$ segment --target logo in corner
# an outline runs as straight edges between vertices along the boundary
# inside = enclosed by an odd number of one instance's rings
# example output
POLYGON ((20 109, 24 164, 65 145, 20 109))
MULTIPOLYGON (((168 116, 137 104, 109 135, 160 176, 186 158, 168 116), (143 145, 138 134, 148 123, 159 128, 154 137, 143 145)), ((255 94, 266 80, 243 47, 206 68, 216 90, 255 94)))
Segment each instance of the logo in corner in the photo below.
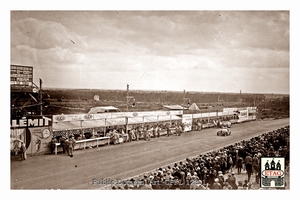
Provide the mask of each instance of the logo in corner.
POLYGON ((285 187, 285 158, 283 157, 261 157, 261 163, 260 161, 261 167, 261 177, 260 186, 263 188, 281 188, 285 187))

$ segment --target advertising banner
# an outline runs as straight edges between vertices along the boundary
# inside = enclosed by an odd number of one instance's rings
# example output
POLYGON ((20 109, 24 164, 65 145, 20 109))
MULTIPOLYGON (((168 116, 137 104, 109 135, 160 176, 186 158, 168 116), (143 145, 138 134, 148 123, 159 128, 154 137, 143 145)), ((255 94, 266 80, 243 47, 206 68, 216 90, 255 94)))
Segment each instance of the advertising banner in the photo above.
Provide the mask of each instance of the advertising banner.
POLYGON ((111 113, 96 113, 98 114, 93 114, 93 118, 94 120, 103 119, 112 118, 111 115, 111 113))
POLYGON ((247 107, 248 113, 256 113, 257 111, 257 107, 247 107))
POLYGON ((210 117, 210 113, 202 113, 201 117, 204 117, 202 118, 206 117, 210 117))
POLYGON ((209 115, 211 117, 217 116, 217 112, 210 112, 209 115))
POLYGON ((235 111, 237 111, 237 108, 223 108, 223 112, 227 112, 229 114, 234 114, 235 111))
POLYGON ((223 110, 222 115, 223 116, 230 115, 234 115, 232 114, 234 113, 230 114, 230 112, 229 111, 225 111, 225 113, 223 110))
POLYGON ((185 114, 187 115, 182 115, 182 123, 185 125, 184 132, 191 131, 192 129, 192 123, 193 115, 191 114, 185 114))
POLYGON ((27 128, 15 129, 11 129, 11 150, 13 150, 17 148, 16 143, 20 148, 20 144, 17 144, 18 140, 24 142, 26 149, 26 153, 29 154, 40 154, 49 153, 50 151, 50 142, 52 137, 51 136, 52 131, 50 126, 46 127, 39 127, 27 128))
POLYGON ((157 116, 176 115, 182 115, 183 113, 183 111, 181 110, 177 111, 154 111, 138 112, 125 112, 121 115, 128 117, 142 117, 157 116))
POLYGON ((107 113, 87 114, 71 114, 63 115, 65 114, 59 115, 53 115, 53 122, 57 122, 74 121, 78 121, 103 119, 118 118, 133 117, 137 117, 156 116, 161 116, 178 115, 182 115, 184 111, 180 110, 177 110, 179 111, 156 111, 136 112, 121 112, 107 113))
POLYGON ((11 129, 10 132, 10 150, 14 152, 18 152, 20 147, 21 147, 21 142, 25 142, 26 145, 26 128, 17 128, 15 129, 11 129))
POLYGON ((130 116, 130 113, 124 112, 114 112, 116 113, 111 113, 111 118, 124 118, 128 116, 129 114, 130 116))
POLYGON ((31 154, 38 153, 49 153, 50 151, 50 142, 52 137, 51 136, 51 128, 49 127, 41 127, 39 128, 30 128, 28 129, 30 133, 30 138, 26 138, 31 142, 28 145, 27 149, 27 153, 31 154))
POLYGON ((202 113, 196 113, 198 114, 193 114, 193 118, 201 118, 202 117, 202 113))
POLYGON ((125 125, 126 123, 126 118, 110 118, 112 119, 107 119, 106 122, 106 126, 112 126, 121 125, 125 125))
POLYGON ((51 126, 52 120, 50 118, 44 117, 37 118, 33 119, 29 117, 25 118, 19 119, 12 119, 11 122, 11 128, 30 127, 38 127, 47 126, 51 126))
POLYGON ((85 120, 89 120, 93 119, 93 114, 73 114, 67 115, 61 114, 63 115, 53 115, 53 122, 57 122, 70 121, 76 121, 85 120))
POLYGON ((248 121, 248 110, 240 110, 239 112, 238 119, 239 117, 238 122, 240 122, 248 121))
POLYGON ((144 117, 134 117, 132 118, 128 118, 128 122, 126 123, 131 124, 140 124, 144 123, 144 117))

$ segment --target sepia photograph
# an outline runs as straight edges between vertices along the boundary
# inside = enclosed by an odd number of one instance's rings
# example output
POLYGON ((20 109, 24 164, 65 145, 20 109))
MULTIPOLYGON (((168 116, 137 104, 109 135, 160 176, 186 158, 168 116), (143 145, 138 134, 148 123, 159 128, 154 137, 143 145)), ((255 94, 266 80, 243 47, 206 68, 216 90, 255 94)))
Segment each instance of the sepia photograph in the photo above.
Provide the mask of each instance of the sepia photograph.
POLYGON ((290 136, 291 74, 291 11, 287 9, 203 9, 141 9, 121 9, 117 6, 112 9, 61 9, 9 9, 10 55, 8 71, 10 84, 10 123, 9 190, 137 190, 141 191, 150 190, 162 191, 173 190, 231 190, 233 194, 237 190, 291 190, 290 153, 292 140, 290 136))

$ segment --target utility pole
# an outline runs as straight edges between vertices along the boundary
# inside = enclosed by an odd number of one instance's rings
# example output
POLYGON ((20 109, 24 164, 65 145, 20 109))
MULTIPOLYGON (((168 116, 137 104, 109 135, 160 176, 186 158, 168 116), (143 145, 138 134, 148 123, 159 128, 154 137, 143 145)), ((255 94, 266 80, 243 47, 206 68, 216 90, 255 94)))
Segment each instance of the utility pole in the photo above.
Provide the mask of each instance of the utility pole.
POLYGON ((239 97, 240 101, 240 108, 242 105, 242 97, 241 99, 242 95, 241 93, 242 93, 241 89, 240 91, 239 97))
POLYGON ((185 88, 184 90, 183 93, 184 91, 183 98, 183 105, 186 105, 186 103, 189 107, 190 103, 190 99, 185 97, 185 88))
POLYGON ((128 110, 128 105, 131 99, 134 101, 133 104, 134 106, 135 104, 135 100, 133 96, 129 96, 129 84, 127 84, 127 93, 126 98, 127 112, 128 110))
POLYGON ((128 112, 128 107, 129 99, 128 101, 129 89, 129 84, 127 84, 127 91, 126 100, 127 110, 128 112))
POLYGON ((41 78, 39 79, 40 83, 39 98, 40 113, 41 117, 43 114, 43 109, 42 94, 42 84, 43 82, 41 78))

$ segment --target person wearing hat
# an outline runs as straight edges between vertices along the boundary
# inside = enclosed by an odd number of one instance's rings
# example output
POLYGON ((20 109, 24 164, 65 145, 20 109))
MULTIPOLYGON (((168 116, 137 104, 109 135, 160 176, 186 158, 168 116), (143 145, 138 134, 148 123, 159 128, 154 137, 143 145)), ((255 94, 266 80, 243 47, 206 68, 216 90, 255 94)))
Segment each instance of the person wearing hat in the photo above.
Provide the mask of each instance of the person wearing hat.
POLYGON ((57 140, 54 136, 51 140, 50 145, 51 154, 54 154, 55 149, 57 141, 57 140))
POLYGON ((226 179, 226 183, 227 182, 231 185, 232 189, 235 189, 233 190, 237 189, 236 178, 234 175, 236 174, 233 172, 232 172, 228 174, 228 178, 226 179))
POLYGON ((224 175, 222 173, 222 172, 218 174, 218 176, 219 182, 222 188, 223 188, 224 184, 224 175))
POLYGON ((238 157, 236 166, 238 171, 238 174, 240 174, 243 166, 244 159, 242 157, 238 157))
POLYGON ((211 189, 216 190, 221 190, 222 188, 221 184, 219 183, 219 179, 217 178, 215 178, 214 182, 211 188, 211 189))
POLYGON ((21 159, 22 161, 27 159, 26 151, 26 147, 24 142, 22 140, 20 149, 21 151, 21 159))
POLYGON ((71 157, 73 157, 73 154, 74 148, 76 144, 76 140, 75 140, 73 135, 71 135, 71 137, 70 135, 67 143, 68 151, 68 155, 71 157))
POLYGON ((227 169, 231 171, 232 172, 233 163, 233 159, 231 154, 229 154, 227 161, 227 169))

